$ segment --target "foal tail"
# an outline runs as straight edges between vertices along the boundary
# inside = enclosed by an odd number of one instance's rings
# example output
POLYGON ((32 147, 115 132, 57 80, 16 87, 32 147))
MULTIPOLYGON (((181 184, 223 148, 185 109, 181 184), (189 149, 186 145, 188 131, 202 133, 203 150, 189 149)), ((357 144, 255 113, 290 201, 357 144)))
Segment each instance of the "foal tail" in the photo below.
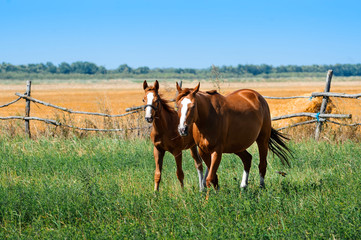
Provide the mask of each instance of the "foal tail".
POLYGON ((285 140, 289 140, 289 138, 288 138, 273 128, 271 128, 271 136, 269 140, 269 149, 280 158, 281 162, 284 164, 286 163, 289 167, 290 165, 288 159, 293 158, 293 156, 292 152, 287 146, 285 142, 285 140))

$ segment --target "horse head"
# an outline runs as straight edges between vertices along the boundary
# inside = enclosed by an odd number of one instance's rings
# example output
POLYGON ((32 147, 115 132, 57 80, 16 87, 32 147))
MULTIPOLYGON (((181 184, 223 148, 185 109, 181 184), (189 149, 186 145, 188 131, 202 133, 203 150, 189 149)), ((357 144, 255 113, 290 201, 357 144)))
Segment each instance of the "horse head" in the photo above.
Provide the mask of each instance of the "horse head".
POLYGON ((179 123, 178 127, 178 131, 181 136, 187 136, 189 133, 189 126, 191 126, 195 121, 197 117, 197 110, 196 97, 195 97, 197 92, 199 91, 200 83, 193 89, 187 88, 183 89, 176 83, 178 94, 176 101, 178 108, 179 123))
POLYGON ((154 119, 154 115, 158 108, 160 99, 158 92, 159 88, 159 84, 157 80, 155 81, 154 86, 148 86, 148 84, 146 80, 143 83, 143 88, 145 92, 144 99, 143 97, 143 102, 147 104, 144 106, 145 114, 145 119, 148 123, 152 123, 154 119))

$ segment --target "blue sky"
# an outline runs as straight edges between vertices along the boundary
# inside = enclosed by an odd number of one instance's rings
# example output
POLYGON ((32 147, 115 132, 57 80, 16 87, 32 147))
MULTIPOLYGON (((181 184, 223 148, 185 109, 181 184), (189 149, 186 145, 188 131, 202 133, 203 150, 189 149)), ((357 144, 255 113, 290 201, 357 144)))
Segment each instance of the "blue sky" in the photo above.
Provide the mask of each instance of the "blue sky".
POLYGON ((296 64, 300 65, 350 63, 361 63, 361 1, 306 0, 298 1, 293 0, 283 1, 264 0, 260 1, 234 1, 228 0, 218 1, 192 0, 174 1, 142 0, 123 1, 105 0, 100 1, 90 0, 84 1, 70 0, 54 1, 36 0, 0 0, 0 62, 8 62, 13 64, 44 63, 48 61, 58 64, 62 62, 89 61, 112 69, 125 63, 132 67, 147 66, 152 68, 159 67, 205 68, 213 65, 263 64, 280 65, 296 64))

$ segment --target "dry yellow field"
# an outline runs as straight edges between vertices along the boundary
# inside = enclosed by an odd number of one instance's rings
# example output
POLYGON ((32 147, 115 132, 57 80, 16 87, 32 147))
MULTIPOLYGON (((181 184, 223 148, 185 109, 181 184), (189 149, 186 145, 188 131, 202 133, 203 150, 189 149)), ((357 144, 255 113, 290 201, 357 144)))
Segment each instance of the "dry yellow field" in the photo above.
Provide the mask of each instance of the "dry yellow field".
MULTIPOLYGON (((106 112, 110 114, 119 114, 124 113, 127 107, 142 105, 143 92, 142 83, 137 84, 125 81, 117 80, 119 81, 79 84, 64 83, 58 84, 32 84, 32 97, 52 104, 79 111, 98 112, 106 112)), ((225 83, 221 85, 221 93, 226 94, 240 88, 248 88, 256 90, 265 96, 298 96, 302 95, 309 96, 313 92, 323 92, 325 82, 246 82, 244 83, 225 83)), ((270 106, 272 117, 288 114, 306 111, 312 109, 320 99, 296 99, 292 100, 267 100, 270 106)), ((334 113, 351 113, 353 116, 352 122, 361 122, 361 100, 334 98, 332 102, 332 107, 331 111, 334 113)), ((0 105, 7 103, 17 98, 14 92, 24 93, 26 88, 26 84, 22 85, 0 85, 0 105)), ((331 87, 331 91, 334 92, 353 94, 361 92, 361 81, 353 81, 347 82, 334 80, 331 87)), ((54 119, 55 116, 59 117, 62 113, 51 108, 38 104, 32 104, 31 111, 32 116, 54 119)), ((0 108, 0 116, 5 116, 24 115, 25 103, 21 100, 15 104, 5 108, 0 108)), ((166 99, 173 99, 175 95, 175 84, 164 81, 160 81, 160 91, 166 99)), ((214 84, 207 82, 201 82, 201 90, 207 90, 214 89, 214 84)), ((79 116, 77 122, 80 127, 84 127, 83 120, 84 116, 79 116)), ((183 87, 192 87, 196 85, 196 82, 185 82, 183 87)), ((281 126, 288 123, 284 121, 275 124, 281 126)), ((36 123, 35 128, 41 128, 42 123, 36 123)))

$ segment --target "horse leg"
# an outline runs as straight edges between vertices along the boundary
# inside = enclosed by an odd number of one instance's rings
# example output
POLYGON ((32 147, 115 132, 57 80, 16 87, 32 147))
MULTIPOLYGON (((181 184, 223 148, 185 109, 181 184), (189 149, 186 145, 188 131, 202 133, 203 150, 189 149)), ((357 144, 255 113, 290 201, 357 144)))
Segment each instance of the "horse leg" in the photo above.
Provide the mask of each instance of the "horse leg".
MULTIPOLYGON (((206 180, 208 176, 209 172, 209 169, 211 165, 211 155, 207 153, 206 153, 199 148, 199 153, 202 159, 205 163, 207 168, 206 169, 204 177, 202 181, 203 187, 207 187, 206 180)), ((215 179, 212 180, 213 185, 214 185, 218 187, 218 178, 217 173, 215 179)))
POLYGON ((267 164, 268 145, 268 141, 266 141, 263 139, 261 140, 257 140, 258 149, 259 151, 260 161, 259 165, 260 183, 260 187, 264 189, 265 185, 264 179, 266 174, 267 164))
POLYGON ((199 183, 200 192, 204 190, 204 187, 202 183, 203 179, 203 167, 202 160, 197 150, 197 148, 198 147, 194 146, 190 149, 191 151, 191 155, 193 158, 195 163, 195 167, 197 168, 199 183))
POLYGON ((242 188, 246 188, 248 184, 248 179, 251 166, 252 159, 252 155, 246 150, 241 152, 235 153, 235 154, 240 157, 242 161, 244 166, 244 170, 242 178, 242 181, 240 187, 242 188))
POLYGON ((154 187, 154 191, 159 191, 159 184, 161 180, 161 174, 163 163, 163 159, 165 152, 163 149, 159 149, 155 147, 154 148, 154 152, 153 150, 155 162, 156 167, 154 176, 154 180, 155 184, 154 187))
POLYGON ((176 175, 177 173, 177 177, 180 182, 182 188, 182 190, 184 186, 183 182, 184 178, 184 173, 182 169, 182 151, 179 152, 174 154, 173 153, 176 162, 177 170, 176 175))
POLYGON ((218 188, 218 178, 216 174, 218 167, 219 167, 222 155, 222 153, 217 152, 213 152, 211 155, 211 165, 210 165, 208 177, 207 176, 206 183, 207 187, 210 188, 211 181, 216 191, 218 188))

